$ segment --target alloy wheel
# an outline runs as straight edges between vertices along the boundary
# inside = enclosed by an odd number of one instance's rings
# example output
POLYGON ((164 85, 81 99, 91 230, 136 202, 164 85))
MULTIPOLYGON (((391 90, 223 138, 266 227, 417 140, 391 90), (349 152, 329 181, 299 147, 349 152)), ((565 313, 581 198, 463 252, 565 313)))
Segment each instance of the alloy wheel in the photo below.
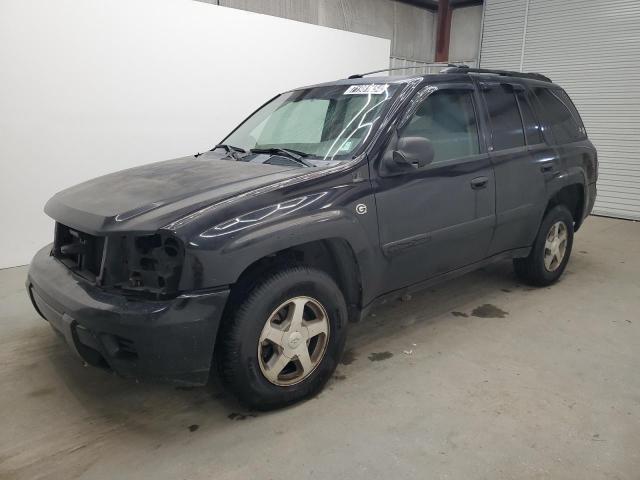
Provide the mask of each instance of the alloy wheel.
POLYGON ((562 221, 558 221, 552 225, 546 237, 544 253, 544 263, 547 271, 552 272, 556 270, 561 265, 566 253, 568 238, 568 230, 566 224, 562 221))
POLYGON ((267 320, 259 338, 258 349, 258 359, 262 373, 269 382, 279 386, 286 386, 293 385, 302 381, 310 375, 321 362, 327 348, 329 336, 329 321, 325 308, 316 300, 310 297, 298 296, 285 301, 274 310, 267 320))

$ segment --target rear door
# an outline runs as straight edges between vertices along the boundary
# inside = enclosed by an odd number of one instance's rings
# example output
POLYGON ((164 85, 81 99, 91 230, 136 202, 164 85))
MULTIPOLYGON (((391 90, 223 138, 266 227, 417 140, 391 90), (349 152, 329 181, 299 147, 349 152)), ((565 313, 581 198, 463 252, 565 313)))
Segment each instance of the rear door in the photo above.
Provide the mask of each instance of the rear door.
MULTIPOLYGON (((557 88, 534 87, 531 92, 538 102, 533 104, 538 113, 541 123, 548 132, 560 160, 558 170, 564 170, 571 166, 582 166, 584 156, 593 156, 590 148, 585 149, 587 137, 585 128, 575 107, 564 90, 557 88)), ((585 167, 590 178, 584 180, 588 183, 595 181, 595 159, 585 167)))
POLYGON ((527 91, 522 84, 503 82, 481 83, 482 95, 488 112, 490 129, 489 142, 490 157, 494 167, 496 183, 496 229, 489 251, 489 256, 509 250, 531 245, 537 233, 538 225, 547 202, 545 171, 552 170, 556 161, 555 151, 545 143, 539 123, 533 113, 527 91))

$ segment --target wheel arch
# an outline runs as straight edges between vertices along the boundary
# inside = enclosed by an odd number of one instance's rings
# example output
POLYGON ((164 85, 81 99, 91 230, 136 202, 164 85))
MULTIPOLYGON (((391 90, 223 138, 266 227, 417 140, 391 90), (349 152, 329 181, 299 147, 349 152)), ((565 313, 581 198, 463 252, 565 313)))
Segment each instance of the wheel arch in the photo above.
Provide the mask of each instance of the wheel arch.
POLYGON ((583 171, 576 169, 562 176, 560 180, 554 183, 554 188, 550 190, 550 195, 543 216, 552 208, 558 205, 565 205, 571 213, 574 219, 574 230, 577 231, 580 227, 584 219, 588 200, 588 192, 586 186, 585 175, 583 171))
POLYGON ((328 237, 288 246, 257 258, 244 268, 231 288, 231 292, 228 307, 233 309, 249 291, 255 287, 261 278, 268 273, 294 265, 303 265, 323 271, 333 279, 343 293, 349 310, 349 319, 353 321, 357 320, 362 306, 362 275, 360 263, 351 244, 345 238, 335 237, 328 237))

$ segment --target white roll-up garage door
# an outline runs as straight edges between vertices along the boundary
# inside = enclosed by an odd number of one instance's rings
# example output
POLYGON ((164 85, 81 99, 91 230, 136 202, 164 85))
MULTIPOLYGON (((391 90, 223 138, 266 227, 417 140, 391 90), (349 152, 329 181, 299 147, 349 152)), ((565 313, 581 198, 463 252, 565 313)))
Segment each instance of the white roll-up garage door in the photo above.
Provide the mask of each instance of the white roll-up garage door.
POLYGON ((480 67, 528 71, 543 73, 565 88, 578 107, 590 137, 598 149, 600 166, 597 199, 593 213, 616 217, 640 220, 640 0, 486 0, 480 58, 480 67))

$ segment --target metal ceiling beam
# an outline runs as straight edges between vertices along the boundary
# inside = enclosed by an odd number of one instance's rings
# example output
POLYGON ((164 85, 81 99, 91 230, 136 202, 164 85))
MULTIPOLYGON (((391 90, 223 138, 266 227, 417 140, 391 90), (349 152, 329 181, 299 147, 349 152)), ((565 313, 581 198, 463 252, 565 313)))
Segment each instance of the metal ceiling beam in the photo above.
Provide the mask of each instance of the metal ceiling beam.
POLYGON ((447 62, 449 55, 450 33, 451 29, 452 11, 451 0, 439 0, 436 37, 435 60, 437 62, 447 62))
POLYGON ((481 5, 484 3, 483 0, 450 0, 450 4, 452 9, 470 6, 481 5))
POLYGON ((436 11, 438 7, 438 0, 398 0, 398 1, 418 7, 423 8, 434 11, 436 11))
MULTIPOLYGON (((433 11, 438 11, 438 0, 398 0, 398 1, 418 7, 427 9, 433 11)), ((450 0, 449 3, 451 9, 462 7, 475 5, 479 5, 483 4, 483 0, 450 0)))
POLYGON ((450 34, 451 30, 452 14, 454 8, 472 5, 477 3, 482 4, 482 0, 400 0, 398 1, 434 11, 437 11, 437 30, 436 35, 435 58, 435 62, 447 62, 449 56, 450 34))

